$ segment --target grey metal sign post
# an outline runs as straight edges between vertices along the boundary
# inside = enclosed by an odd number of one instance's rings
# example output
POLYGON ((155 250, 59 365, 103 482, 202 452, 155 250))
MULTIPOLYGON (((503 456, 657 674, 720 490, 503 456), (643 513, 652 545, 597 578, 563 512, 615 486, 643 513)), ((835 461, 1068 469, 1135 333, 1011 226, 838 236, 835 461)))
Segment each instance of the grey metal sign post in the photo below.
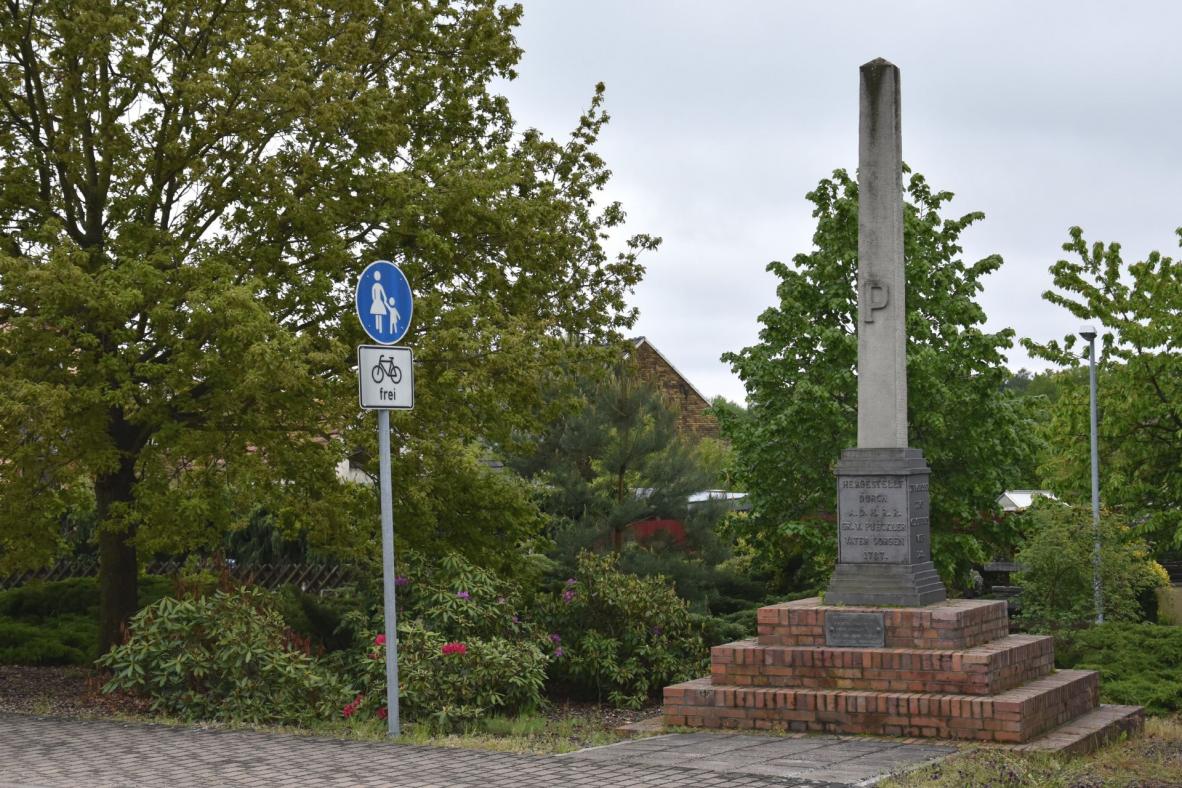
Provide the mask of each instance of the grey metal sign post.
POLYGON ((378 437, 380 461, 380 515, 383 557, 384 621, 387 686, 388 736, 400 737, 399 693, 397 651, 396 588, 394 581, 394 566, 395 560, 392 506, 392 492, 389 423, 389 410, 383 409, 378 411, 378 437))
POLYGON ((405 336, 412 311, 412 295, 404 274, 392 263, 379 261, 367 266, 358 282, 355 299, 359 320, 369 336, 382 345, 362 345, 358 347, 359 402, 362 409, 378 411, 380 521, 383 559, 384 619, 386 656, 388 735, 395 737, 401 734, 399 704, 394 534, 393 529, 390 430, 389 410, 412 410, 414 398, 413 354, 409 348, 390 346, 405 336))

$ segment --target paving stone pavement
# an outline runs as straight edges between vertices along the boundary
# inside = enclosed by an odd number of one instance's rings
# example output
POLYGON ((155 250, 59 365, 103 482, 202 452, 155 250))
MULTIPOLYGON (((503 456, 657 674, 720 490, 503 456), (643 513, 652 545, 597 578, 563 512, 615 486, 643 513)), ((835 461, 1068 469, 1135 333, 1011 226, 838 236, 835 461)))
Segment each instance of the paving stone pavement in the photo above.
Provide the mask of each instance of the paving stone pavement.
POLYGON ((793 779, 811 784, 865 785, 886 774, 904 771, 957 752, 953 747, 886 739, 859 738, 819 735, 774 736, 702 732, 660 736, 569 753, 558 757, 602 763, 661 766, 675 766, 698 773, 699 777, 714 773, 737 777, 744 775, 781 778, 789 785, 793 779))
POLYGON ((118 787, 147 786, 405 786, 409 788, 541 788, 546 785, 579 788, 612 788, 627 786, 699 786, 717 788, 779 786, 837 786, 864 783, 865 778, 947 755, 953 748, 822 736, 786 739, 709 733, 674 734, 556 756, 539 756, 239 731, 227 731, 106 721, 69 720, 0 713, 0 788, 118 787))

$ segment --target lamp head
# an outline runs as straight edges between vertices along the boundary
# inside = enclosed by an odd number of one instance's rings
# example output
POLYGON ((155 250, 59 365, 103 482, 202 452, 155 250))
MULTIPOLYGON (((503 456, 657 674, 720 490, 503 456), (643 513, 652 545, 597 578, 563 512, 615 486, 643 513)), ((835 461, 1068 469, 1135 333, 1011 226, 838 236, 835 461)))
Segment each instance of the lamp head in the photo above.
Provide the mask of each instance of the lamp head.
POLYGON ((1097 335, 1096 329, 1092 326, 1082 326, 1079 332, 1079 335, 1088 342, 1094 341, 1097 335))

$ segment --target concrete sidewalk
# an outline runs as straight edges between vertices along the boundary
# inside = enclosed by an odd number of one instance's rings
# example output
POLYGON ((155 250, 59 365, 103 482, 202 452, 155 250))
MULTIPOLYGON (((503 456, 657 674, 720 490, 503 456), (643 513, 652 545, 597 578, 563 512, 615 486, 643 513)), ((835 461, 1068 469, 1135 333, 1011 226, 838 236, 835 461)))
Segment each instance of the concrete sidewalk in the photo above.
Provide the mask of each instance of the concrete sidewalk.
POLYGON ((556 756, 539 756, 239 731, 222 731, 106 721, 84 721, 0 713, 0 786, 44 787, 103 786, 404 786, 408 788, 541 788, 545 786, 608 788, 627 786, 712 786, 716 788, 775 786, 829 786, 865 784, 875 775, 908 768, 954 751, 950 748, 821 736, 784 738, 702 733, 663 736, 556 756))

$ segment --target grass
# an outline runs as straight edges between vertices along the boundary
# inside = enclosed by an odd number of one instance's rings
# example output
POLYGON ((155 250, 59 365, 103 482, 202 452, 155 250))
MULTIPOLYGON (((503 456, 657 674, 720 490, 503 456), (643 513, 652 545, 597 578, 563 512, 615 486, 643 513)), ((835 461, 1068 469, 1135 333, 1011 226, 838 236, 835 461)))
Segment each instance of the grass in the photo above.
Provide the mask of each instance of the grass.
POLYGON ((1061 756, 1043 753, 1021 753, 1000 748, 976 747, 938 763, 882 783, 883 788, 976 788, 1008 786, 1039 786, 1043 788, 1080 788, 1111 785, 1176 786, 1182 783, 1182 716, 1168 718, 1149 718, 1143 735, 1115 742, 1087 756, 1061 756))
POLYGON ((408 744, 542 755, 563 753, 590 747, 614 743, 626 738, 590 715, 576 715, 553 718, 540 715, 523 715, 511 718, 494 717, 483 720, 463 732, 441 733, 419 723, 404 723, 401 736, 396 739, 388 738, 386 723, 375 720, 337 720, 317 722, 308 727, 258 725, 232 722, 193 722, 161 715, 116 714, 112 715, 94 715, 91 719, 114 719, 127 722, 170 725, 215 730, 247 730, 266 733, 334 738, 363 741, 389 741, 408 744))

